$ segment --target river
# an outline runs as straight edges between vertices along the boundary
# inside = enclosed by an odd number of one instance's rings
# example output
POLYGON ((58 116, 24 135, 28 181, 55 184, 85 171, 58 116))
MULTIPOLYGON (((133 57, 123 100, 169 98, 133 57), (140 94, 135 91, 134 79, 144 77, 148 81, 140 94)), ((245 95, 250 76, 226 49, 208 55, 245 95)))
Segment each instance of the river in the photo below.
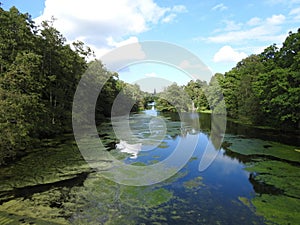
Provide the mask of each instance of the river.
MULTIPOLYGON (((225 134, 219 134, 223 144, 219 147, 211 138, 211 125, 210 114, 186 113, 183 118, 174 113, 155 113, 148 111, 131 115, 128 119, 120 118, 112 124, 108 121, 101 124, 98 128, 100 141, 104 144, 106 152, 125 165, 148 168, 165 161, 176 151, 181 151, 182 157, 190 153, 188 160, 176 171, 158 182, 147 180, 152 185, 134 186, 120 184, 109 179, 105 174, 89 165, 79 151, 72 135, 65 135, 55 139, 44 140, 39 149, 31 149, 28 154, 12 165, 1 167, 0 174, 0 224, 175 224, 247 224, 297 224, 300 220, 300 141, 297 133, 287 133, 264 129, 253 128, 227 121, 225 134), (201 159, 207 157, 205 151, 209 142, 214 147, 213 158, 206 169, 200 170, 201 159), (124 121, 128 124, 132 135, 121 139, 116 133, 124 121), (143 140, 141 144, 131 143, 132 139, 143 140)), ((137 182, 142 182, 136 176, 137 182)))

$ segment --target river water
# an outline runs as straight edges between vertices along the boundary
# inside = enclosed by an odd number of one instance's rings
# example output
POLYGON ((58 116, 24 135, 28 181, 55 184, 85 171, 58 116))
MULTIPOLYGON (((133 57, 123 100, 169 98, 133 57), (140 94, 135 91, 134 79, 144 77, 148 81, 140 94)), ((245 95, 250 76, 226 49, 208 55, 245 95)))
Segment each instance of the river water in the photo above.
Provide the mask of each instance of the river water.
POLYGON ((299 177, 300 163, 299 136, 295 133, 281 133, 271 130, 252 128, 232 123, 227 121, 226 134, 221 134, 222 145, 213 144, 213 159, 207 168, 199 171, 199 166, 211 137, 211 122, 209 114, 187 113, 182 118, 175 113, 158 113, 150 110, 137 114, 131 114, 129 118, 117 118, 112 125, 109 121, 101 124, 98 128, 100 139, 108 153, 126 165, 149 168, 146 166, 157 165, 170 157, 178 147, 183 148, 180 154, 191 154, 187 162, 183 165, 171 176, 147 186, 130 186, 111 181, 84 160, 71 135, 66 135, 54 140, 45 140, 40 149, 32 149, 29 154, 14 164, 1 168, 0 177, 0 224, 164 224, 295 224, 299 221, 300 201, 299 177), (124 131, 118 133, 124 122, 128 124, 130 136, 119 137, 124 131))

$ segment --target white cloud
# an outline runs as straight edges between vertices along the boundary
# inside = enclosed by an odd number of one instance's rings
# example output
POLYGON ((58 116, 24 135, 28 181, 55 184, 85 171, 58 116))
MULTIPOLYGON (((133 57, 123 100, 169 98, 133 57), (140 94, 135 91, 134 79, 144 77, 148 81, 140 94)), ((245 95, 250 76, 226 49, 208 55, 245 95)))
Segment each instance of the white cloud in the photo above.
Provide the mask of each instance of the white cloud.
POLYGON ((300 14, 300 7, 298 8, 292 9, 289 14, 290 15, 296 15, 300 14))
MULTIPOLYGON (((285 20, 285 16, 280 14, 278 15, 273 15, 273 16, 261 21, 255 26, 248 27, 240 25, 242 27, 246 28, 237 30, 233 31, 229 31, 225 29, 222 30, 221 34, 215 35, 203 39, 209 42, 216 43, 232 43, 239 44, 244 43, 248 41, 257 41, 266 42, 264 41, 273 42, 283 42, 287 34, 282 33, 282 29, 281 25, 285 20)), ((255 22, 259 22, 259 18, 255 19, 252 19, 252 23, 255 22)))
POLYGON ((221 3, 217 5, 212 8, 212 10, 217 11, 223 11, 228 9, 229 8, 222 3, 221 3))
POLYGON ((183 5, 177 5, 173 6, 172 10, 173 12, 182 13, 188 12, 187 8, 183 5))
POLYGON ((292 9, 289 14, 289 15, 293 16, 295 20, 300 20, 300 7, 298 8, 292 9))
POLYGON ((181 5, 177 5, 169 7, 162 7, 158 5, 152 0, 112 0, 108 1, 90 0, 86 0, 83 2, 71 0, 45 0, 45 8, 42 15, 34 20, 38 23, 44 20, 48 20, 53 16, 57 19, 53 25, 70 41, 76 40, 80 37, 84 37, 84 42, 91 46, 95 46, 98 48, 110 48, 120 42, 124 42, 124 38, 141 33, 150 29, 154 25, 170 22, 175 18, 178 13, 186 12, 185 6, 181 5))
POLYGON ((265 0, 266 3, 270 5, 274 5, 281 4, 291 6, 295 4, 296 4, 300 3, 300 0, 288 0, 290 1, 284 0, 265 0))
POLYGON ((247 54, 243 52, 239 52, 235 50, 230 46, 226 45, 227 46, 224 46, 214 55, 213 60, 215 62, 227 62, 227 63, 231 62, 235 62, 235 63, 247 57, 247 54))
POLYGON ((254 17, 250 19, 247 23, 247 25, 251 26, 255 26, 259 25, 262 21, 261 19, 257 17, 254 17))
POLYGON ((145 74, 145 77, 158 77, 158 75, 154 72, 150 73, 145 74))
POLYGON ((118 42, 117 42, 113 39, 114 38, 110 36, 110 37, 107 38, 107 44, 110 46, 115 47, 119 47, 130 44, 136 43, 138 42, 138 38, 134 36, 132 36, 125 40, 118 42))
POLYGON ((268 24, 273 25, 278 25, 284 23, 285 19, 285 16, 281 14, 277 15, 274 15, 266 20, 268 24))
POLYGON ((228 31, 239 30, 241 28, 242 24, 243 23, 236 23, 235 21, 229 20, 224 20, 224 22, 226 25, 227 26, 223 29, 226 31, 228 31))
POLYGON ((170 14, 164 18, 162 20, 163 23, 169 23, 174 20, 177 15, 173 13, 170 14))

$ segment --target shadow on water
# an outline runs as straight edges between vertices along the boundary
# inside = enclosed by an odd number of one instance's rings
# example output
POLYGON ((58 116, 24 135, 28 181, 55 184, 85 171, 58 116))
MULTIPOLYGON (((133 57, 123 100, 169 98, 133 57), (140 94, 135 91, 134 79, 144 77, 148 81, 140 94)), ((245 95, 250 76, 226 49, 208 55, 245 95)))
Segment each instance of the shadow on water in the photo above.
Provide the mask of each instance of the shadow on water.
POLYGON ((27 199, 29 198, 36 193, 46 192, 47 191, 54 188, 71 188, 77 186, 82 186, 84 182, 90 173, 91 172, 83 172, 79 174, 78 173, 75 177, 68 179, 59 181, 47 184, 41 184, 33 186, 28 186, 21 188, 16 188, 10 191, 8 191, 0 192, 0 205, 8 201, 13 199, 23 197, 21 198, 27 199), (9 196, 10 197, 5 197, 5 196, 9 196))
POLYGON ((263 194, 276 195, 280 195, 284 194, 284 191, 272 185, 270 185, 256 179, 257 174, 255 173, 250 173, 249 177, 249 181, 252 185, 255 192, 261 195, 263 194))
POLYGON ((267 128, 262 128, 252 127, 248 125, 239 124, 232 121, 227 121, 226 129, 226 133, 228 133, 240 136, 244 136, 248 138, 258 138, 263 140, 280 142, 281 143, 285 144, 289 144, 293 143, 293 145, 298 146, 300 146, 300 131, 286 131, 267 128))

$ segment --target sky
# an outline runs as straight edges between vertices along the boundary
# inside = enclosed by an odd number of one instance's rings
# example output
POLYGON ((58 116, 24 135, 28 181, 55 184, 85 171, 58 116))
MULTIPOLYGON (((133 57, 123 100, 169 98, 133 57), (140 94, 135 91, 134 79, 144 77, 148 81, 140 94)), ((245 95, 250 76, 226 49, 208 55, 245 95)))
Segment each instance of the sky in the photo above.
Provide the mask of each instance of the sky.
MULTIPOLYGON (((194 54, 208 67, 212 74, 219 72, 225 73, 235 66, 237 62, 250 55, 260 53, 265 48, 275 43, 280 47, 289 31, 296 32, 300 25, 300 0, 186 0, 87 0, 83 1, 75 0, 2 0, 2 8, 7 9, 14 5, 23 13, 28 12, 37 23, 49 19, 53 16, 56 18, 54 25, 69 41, 80 40, 93 49, 98 59, 112 50, 128 44, 146 41, 159 41, 171 43, 187 50, 194 54)), ((154 63, 147 63, 140 65, 132 65, 119 71, 120 77, 127 81, 133 82, 140 79, 150 77, 162 78, 181 84, 186 83, 186 74, 179 70, 174 71, 174 67, 167 65, 162 66, 154 63)))

